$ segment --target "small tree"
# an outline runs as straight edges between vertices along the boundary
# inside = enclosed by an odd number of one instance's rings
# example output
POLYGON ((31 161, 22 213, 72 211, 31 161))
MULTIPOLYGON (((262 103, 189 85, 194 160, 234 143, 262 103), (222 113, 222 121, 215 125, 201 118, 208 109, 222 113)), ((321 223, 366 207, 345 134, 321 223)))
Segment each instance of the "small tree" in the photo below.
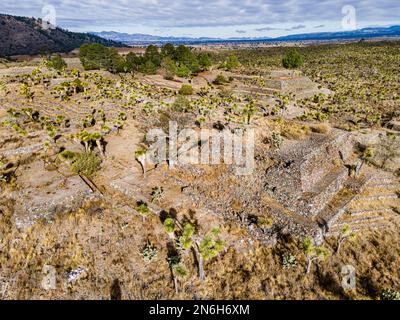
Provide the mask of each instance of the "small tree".
POLYGON ((198 56, 198 62, 202 70, 206 70, 210 68, 212 65, 212 61, 210 55, 206 53, 200 53, 198 56))
POLYGON ((311 269, 312 262, 318 260, 325 260, 329 255, 329 251, 324 247, 320 246, 316 246, 313 244, 313 240, 309 237, 307 237, 303 242, 303 249, 306 255, 307 259, 307 263, 306 274, 309 274, 311 269))
POLYGON ((176 256, 172 256, 167 259, 171 272, 173 278, 175 290, 178 295, 179 292, 179 280, 181 280, 187 277, 187 271, 185 267, 181 262, 181 257, 178 255, 174 255, 176 256))
POLYGON ((339 252, 343 243, 347 240, 354 241, 356 237, 356 234, 352 232, 352 230, 349 225, 345 225, 342 229, 340 233, 337 245, 336 252, 336 253, 340 253, 339 252))
POLYGON ((102 68, 107 65, 107 54, 108 48, 107 48, 100 44, 96 44, 83 44, 80 48, 80 59, 83 66, 85 70, 94 70, 102 68))
POLYGON ((249 102, 251 103, 246 104, 244 108, 243 109, 242 113, 245 119, 245 123, 249 125, 251 121, 251 118, 255 115, 256 111, 256 106, 254 101, 249 102))
POLYGON ((215 228, 209 233, 202 238, 195 236, 195 228, 192 224, 188 223, 183 226, 182 236, 179 239, 179 245, 182 249, 187 250, 193 248, 197 258, 198 263, 199 277, 201 281, 205 280, 204 263, 213 258, 217 256, 223 249, 224 243, 219 237, 220 232, 218 228, 215 228))
POLYGON ((83 131, 76 134, 75 137, 79 142, 84 144, 85 150, 86 152, 90 152, 91 150, 91 144, 90 146, 91 138, 91 133, 90 135, 87 131, 83 131))
POLYGON ((191 49, 188 47, 183 45, 179 45, 175 50, 175 54, 174 58, 180 65, 184 65, 190 68, 193 64, 197 62, 197 60, 191 49))
POLYGON ((226 60, 224 65, 227 70, 232 70, 238 68, 240 65, 238 58, 236 55, 232 55, 230 56, 229 56, 227 60, 226 60))
POLYGON ((178 242, 179 247, 183 250, 188 250, 192 247, 193 243, 193 241, 192 237, 193 237, 195 232, 195 228, 192 224, 188 223, 186 223, 183 227, 181 231, 182 231, 182 235, 179 237, 178 242))
POLYGON ((135 157, 136 161, 138 161, 141 166, 143 175, 145 178, 146 174, 146 151, 142 149, 138 149, 140 150, 135 151, 135 157))
POLYGON ((282 61, 283 66, 287 69, 291 69, 301 67, 304 61, 304 59, 302 55, 301 55, 297 49, 291 49, 285 56, 282 61))
POLYGON ((169 43, 168 43, 164 45, 163 45, 161 49, 161 54, 163 58, 168 57, 173 58, 175 55, 175 48, 173 44, 169 43))
POLYGON ((173 79, 177 72, 177 68, 175 63, 169 55, 162 60, 161 66, 165 71, 165 79, 169 80, 173 80, 173 79))
POLYGON ((170 235, 172 235, 175 231, 175 221, 171 218, 167 218, 164 222, 164 228, 166 232, 170 235))
POLYGON ((95 141, 96 144, 99 150, 101 156, 104 160, 105 157, 103 143, 103 135, 101 133, 97 132, 91 134, 91 140, 95 141))
POLYGON ((127 55, 125 58, 125 62, 127 70, 127 72, 129 72, 133 74, 134 72, 139 71, 140 65, 144 63, 144 58, 135 54, 136 53, 131 52, 127 54, 127 55))
POLYGON ((136 207, 136 211, 142 216, 143 221, 145 221, 146 217, 148 217, 150 214, 151 213, 149 208, 148 207, 145 203, 141 203, 136 207))
POLYGON ((157 67, 151 60, 147 60, 144 64, 140 65, 139 71, 145 74, 149 75, 153 75, 157 73, 157 67))
POLYGON ((153 63, 156 68, 160 66, 161 64, 161 55, 159 52, 158 48, 154 45, 149 45, 146 49, 146 51, 144 57, 146 61, 149 61, 153 63))
POLYGON ((215 228, 201 240, 200 244, 195 243, 198 247, 200 252, 199 259, 199 275, 201 281, 205 279, 204 267, 204 263, 211 259, 215 257, 223 250, 224 246, 224 241, 219 238, 220 230, 217 228, 215 228))
POLYGON ((179 77, 185 78, 189 77, 190 73, 190 69, 185 65, 181 65, 177 68, 176 75, 179 77))

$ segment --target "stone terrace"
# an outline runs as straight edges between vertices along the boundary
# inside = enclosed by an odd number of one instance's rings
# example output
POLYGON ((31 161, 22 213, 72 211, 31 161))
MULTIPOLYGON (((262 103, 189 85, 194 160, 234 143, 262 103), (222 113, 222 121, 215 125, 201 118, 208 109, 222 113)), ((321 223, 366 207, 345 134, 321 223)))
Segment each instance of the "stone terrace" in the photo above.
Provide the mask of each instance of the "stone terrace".
POLYGON ((340 190, 344 182, 348 176, 348 171, 342 162, 351 157, 353 144, 352 143, 350 134, 332 130, 332 134, 328 136, 315 134, 303 141, 288 142, 279 152, 274 152, 270 155, 274 160, 275 164, 267 169, 265 180, 266 180, 265 187, 269 195, 277 200, 288 209, 297 213, 303 216, 312 216, 318 214, 335 193, 340 190))

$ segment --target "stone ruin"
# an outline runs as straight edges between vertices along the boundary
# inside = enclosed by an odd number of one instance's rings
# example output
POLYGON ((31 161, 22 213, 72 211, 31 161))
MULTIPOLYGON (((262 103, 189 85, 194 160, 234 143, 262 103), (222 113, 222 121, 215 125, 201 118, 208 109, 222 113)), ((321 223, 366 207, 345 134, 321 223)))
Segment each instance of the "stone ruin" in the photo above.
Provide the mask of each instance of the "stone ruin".
POLYGON ((301 141, 288 141, 282 149, 277 152, 273 152, 270 157, 274 159, 275 164, 267 169, 265 186, 269 195, 277 200, 284 206, 300 215, 308 217, 318 214, 335 193, 339 191, 343 183, 348 178, 348 171, 343 163, 349 160, 353 151, 353 143, 351 134, 339 131, 335 132, 328 136, 324 135, 316 135, 301 141))
MULTIPOLYGON (((319 244, 324 237, 337 234, 346 223, 355 231, 368 227, 380 228, 387 226, 387 222, 395 217, 395 212, 400 209, 400 200, 398 192, 400 188, 399 179, 389 172, 385 172, 367 165, 360 159, 355 147, 359 139, 356 134, 334 129, 327 135, 315 133, 300 141, 286 141, 280 149, 265 150, 265 146, 260 145, 256 146, 256 169, 252 175, 237 178, 229 168, 226 173, 216 172, 213 182, 203 181, 200 174, 195 173, 192 179, 184 179, 181 183, 185 188, 185 194, 196 203, 229 220, 238 219, 240 224, 248 229, 251 235, 267 244, 274 243, 279 234, 292 234, 299 237, 310 236, 319 244), (267 217, 272 219, 273 225, 267 228, 257 225, 257 217, 267 217)), ((186 176, 191 169, 185 166, 182 177, 186 176)))
MULTIPOLYGON (((258 78, 263 80, 265 84, 263 86, 244 84, 238 86, 235 90, 236 92, 254 95, 257 95, 260 100, 268 100, 269 97, 274 94, 292 95, 294 98, 298 99, 310 97, 320 93, 327 94, 333 93, 327 89, 319 88, 319 85, 303 75, 300 71, 288 70, 276 70, 274 71, 266 72, 258 78)), ((252 76, 231 74, 232 77, 242 82, 253 82, 256 77, 252 76)))

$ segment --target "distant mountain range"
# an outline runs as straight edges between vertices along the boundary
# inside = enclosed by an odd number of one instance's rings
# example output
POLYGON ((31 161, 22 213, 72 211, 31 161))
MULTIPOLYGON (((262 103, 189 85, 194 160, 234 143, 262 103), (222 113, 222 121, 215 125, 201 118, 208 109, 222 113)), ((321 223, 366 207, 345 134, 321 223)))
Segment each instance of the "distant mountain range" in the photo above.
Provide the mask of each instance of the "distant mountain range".
POLYGON ((352 31, 330 32, 299 34, 284 36, 275 38, 265 37, 261 37, 251 38, 247 37, 229 38, 215 38, 203 37, 199 38, 183 37, 166 37, 143 34, 136 34, 120 33, 112 31, 95 32, 91 32, 91 34, 110 40, 117 41, 130 45, 161 44, 169 42, 176 44, 196 44, 235 42, 269 42, 290 41, 329 40, 360 39, 387 37, 400 37, 400 26, 393 26, 389 27, 373 27, 360 29, 352 31))
POLYGON ((77 33, 59 28, 43 29, 41 20, 33 18, 15 16, 0 14, 0 57, 6 57, 16 55, 33 55, 45 52, 68 52, 79 47, 84 43, 99 43, 106 46, 121 47, 132 45, 163 44, 169 42, 175 44, 198 44, 223 43, 266 42, 302 41, 321 40, 361 39, 390 37, 400 37, 400 25, 388 27, 372 27, 353 31, 341 32, 329 32, 291 35, 275 38, 262 37, 258 38, 245 38, 241 37, 228 39, 204 37, 197 38, 185 37, 165 37, 142 34, 132 34, 113 32, 114 31, 105 32, 77 33))
POLYGON ((136 34, 121 33, 113 31, 104 31, 102 32, 91 32, 91 34, 101 37, 105 39, 122 42, 127 44, 139 42, 168 42, 197 41, 203 41, 224 40, 222 39, 213 38, 205 37, 200 38, 180 37, 166 37, 143 34, 136 33, 136 34))
POLYGON ((71 32, 60 28, 55 28, 46 30, 42 28, 42 20, 33 18, 22 17, 0 14, 0 57, 4 57, 16 55, 34 55, 45 51, 56 52, 68 52, 79 47, 84 43, 100 43, 107 46, 113 46, 120 47, 125 45, 119 42, 105 39, 92 34, 71 32))

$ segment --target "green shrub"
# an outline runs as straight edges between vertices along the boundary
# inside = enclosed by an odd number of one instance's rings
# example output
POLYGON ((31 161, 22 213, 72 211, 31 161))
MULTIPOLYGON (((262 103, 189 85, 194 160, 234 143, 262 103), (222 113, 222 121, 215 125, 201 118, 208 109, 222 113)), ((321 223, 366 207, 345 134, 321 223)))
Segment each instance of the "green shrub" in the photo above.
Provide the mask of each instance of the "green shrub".
POLYGON ((265 217, 258 217, 257 220, 257 225, 261 228, 268 228, 272 227, 273 223, 273 220, 271 218, 265 217))
POLYGON ((161 65, 165 70, 165 79, 169 80, 173 80, 173 79, 177 72, 177 68, 175 63, 172 59, 171 57, 167 56, 167 57, 163 59, 161 65))
POLYGON ((154 246, 149 242, 147 242, 141 253, 142 256, 144 261, 147 263, 151 263, 157 257, 158 253, 158 251, 156 247, 154 246))
POLYGON ((190 101, 186 98, 185 97, 180 95, 181 96, 178 96, 172 106, 172 110, 178 112, 187 112, 191 110, 191 108, 190 101))
POLYGON ((177 76, 180 77, 186 78, 189 77, 190 73, 190 70, 186 65, 182 65, 178 67, 176 73, 177 76))
POLYGON ((150 215, 150 210, 146 204, 144 203, 142 203, 136 207, 136 211, 141 214, 141 215, 145 217, 149 215, 150 215))
POLYGON ((179 94, 184 95, 192 95, 194 91, 192 86, 187 84, 183 84, 180 90, 179 89, 179 94))
POLYGON ((76 153, 73 152, 68 150, 65 150, 58 154, 59 158, 63 161, 70 162, 74 161, 76 158, 76 153))
POLYGON ((80 59, 83 66, 85 70, 91 70, 106 69, 111 72, 124 72, 126 65, 125 61, 118 53, 116 49, 112 48, 108 48, 100 44, 85 44, 80 47, 80 59))
POLYGON ((139 70, 141 72, 148 75, 153 75, 157 73, 157 67, 152 61, 148 60, 144 63, 145 64, 140 65, 139 70))
POLYGON ((56 55, 50 59, 49 64, 50 67, 55 69, 59 71, 60 71, 64 70, 67 66, 67 64, 63 58, 59 55, 56 55))
POLYGON ((229 56, 227 60, 226 60, 224 65, 227 70, 232 70, 238 68, 240 65, 239 61, 237 56, 233 55, 229 56))
POLYGON ((380 296, 382 300, 400 300, 400 293, 399 291, 395 291, 390 289, 386 289, 382 291, 380 296))
POLYGON ((228 82, 226 78, 221 74, 219 74, 216 78, 213 83, 217 85, 222 85, 228 82))
POLYGON ((84 152, 86 153, 77 154, 74 162, 72 166, 72 171, 77 174, 89 177, 93 176, 99 169, 101 164, 101 160, 95 153, 91 152, 84 152))
POLYGON ((298 68, 299 67, 303 65, 304 59, 297 49, 291 49, 285 56, 282 61, 283 66, 288 69, 298 68))
POLYGON ((366 147, 363 153, 363 157, 366 161, 370 161, 374 158, 375 152, 373 147, 369 146, 367 147, 366 147))
POLYGON ((178 243, 178 247, 183 250, 188 250, 192 247, 193 241, 193 239, 192 238, 195 232, 195 228, 192 224, 188 223, 186 223, 183 227, 182 235, 179 238, 178 243))
POLYGON ((288 269, 297 267, 297 261, 296 257, 291 254, 287 254, 282 256, 282 264, 283 268, 288 269))
POLYGON ((212 65, 212 61, 210 55, 206 53, 200 53, 197 58, 198 58, 198 62, 202 70, 205 70, 209 69, 212 65))
POLYGON ((207 261, 215 257, 223 250, 224 246, 224 241, 218 237, 220 232, 218 228, 215 228, 208 234, 203 238, 199 246, 200 252, 203 257, 205 261, 207 261))
POLYGON ((173 233, 175 229, 175 221, 171 218, 167 218, 164 222, 164 227, 167 233, 173 233))

